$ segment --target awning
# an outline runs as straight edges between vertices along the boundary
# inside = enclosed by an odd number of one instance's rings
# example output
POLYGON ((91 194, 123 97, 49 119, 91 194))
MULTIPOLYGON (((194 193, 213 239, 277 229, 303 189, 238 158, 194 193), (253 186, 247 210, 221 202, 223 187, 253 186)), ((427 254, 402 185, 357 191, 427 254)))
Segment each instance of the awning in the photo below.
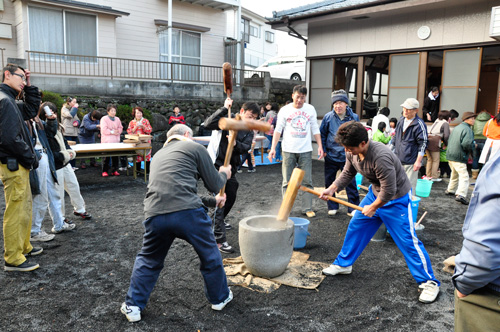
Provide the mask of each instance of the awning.
POLYGON ((29 3, 34 3, 49 4, 65 8, 68 8, 84 10, 96 13, 108 14, 117 17, 125 16, 129 16, 131 14, 129 13, 113 9, 111 7, 84 2, 69 0, 30 0, 29 3))

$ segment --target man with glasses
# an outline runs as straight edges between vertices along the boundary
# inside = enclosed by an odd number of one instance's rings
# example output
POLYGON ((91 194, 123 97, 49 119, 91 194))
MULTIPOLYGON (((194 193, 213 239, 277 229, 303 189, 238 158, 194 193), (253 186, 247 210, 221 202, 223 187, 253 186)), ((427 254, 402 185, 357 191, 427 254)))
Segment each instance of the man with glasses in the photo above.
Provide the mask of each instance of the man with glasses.
POLYGON ((38 89, 30 86, 29 72, 14 64, 8 64, 2 70, 2 83, 0 87, 0 178, 4 185, 4 191, 6 203, 3 224, 5 271, 31 271, 37 269, 40 265, 27 261, 26 257, 39 255, 44 249, 33 247, 30 242, 30 237, 32 214, 32 199, 29 178, 29 171, 37 167, 38 163, 27 127, 23 120, 36 116, 40 100, 38 89), (29 91, 28 98, 22 105, 16 105, 16 99, 26 87, 29 91))

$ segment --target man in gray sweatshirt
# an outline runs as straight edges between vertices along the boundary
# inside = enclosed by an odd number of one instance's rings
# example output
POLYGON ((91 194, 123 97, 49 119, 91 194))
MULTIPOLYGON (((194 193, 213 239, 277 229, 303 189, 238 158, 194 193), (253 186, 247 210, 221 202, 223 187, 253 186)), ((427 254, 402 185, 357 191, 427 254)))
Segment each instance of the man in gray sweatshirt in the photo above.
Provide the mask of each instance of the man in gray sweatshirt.
MULTIPOLYGON (((121 312, 132 322, 139 321, 164 264, 165 257, 175 238, 183 239, 192 245, 200 259, 200 270, 204 278, 206 295, 214 310, 222 310, 233 296, 227 285, 227 281, 220 253, 211 228, 212 222, 207 214, 201 198, 197 194, 197 184, 199 177, 203 180, 205 187, 212 192, 218 192, 231 176, 231 167, 220 166, 219 171, 216 170, 206 149, 201 145, 192 141, 193 131, 185 125, 177 124, 167 134, 167 141, 162 149, 156 153, 151 165, 149 185, 144 204, 145 219, 144 224, 145 230, 142 248, 136 258, 126 299, 121 308, 121 312)), ((225 197, 217 197, 217 203, 221 208, 225 201, 225 197)))
POLYGON ((386 226, 394 241, 404 256, 411 273, 422 291, 419 298, 421 303, 430 303, 436 300, 439 290, 440 283, 434 276, 429 256, 422 243, 416 236, 411 210, 411 184, 399 159, 391 150, 382 143, 369 140, 367 132, 363 125, 358 122, 351 121, 343 124, 338 129, 336 139, 346 150, 346 163, 342 173, 328 188, 323 191, 321 198, 325 200, 334 193, 344 188, 350 183, 357 173, 361 174, 372 183, 366 196, 362 201, 359 206, 363 208, 362 213, 356 210, 349 224, 341 251, 333 263, 322 271, 327 275, 348 274, 352 273, 352 266, 383 222, 386 226))

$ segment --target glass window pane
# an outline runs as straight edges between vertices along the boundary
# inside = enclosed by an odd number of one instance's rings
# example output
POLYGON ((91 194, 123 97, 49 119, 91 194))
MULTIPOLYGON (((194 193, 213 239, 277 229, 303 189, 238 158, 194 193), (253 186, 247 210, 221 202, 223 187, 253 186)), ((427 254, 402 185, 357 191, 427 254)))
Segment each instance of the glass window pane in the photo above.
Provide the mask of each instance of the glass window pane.
POLYGON ((29 23, 30 45, 30 50, 33 51, 57 53, 64 53, 63 26, 63 20, 62 11, 43 8, 33 7, 29 6, 29 23))
POLYGON ((182 31, 182 56, 199 57, 201 56, 200 34, 182 31))
POLYGON ((96 20, 96 16, 69 12, 66 12, 66 40, 67 54, 72 54, 96 56, 97 54, 96 20))

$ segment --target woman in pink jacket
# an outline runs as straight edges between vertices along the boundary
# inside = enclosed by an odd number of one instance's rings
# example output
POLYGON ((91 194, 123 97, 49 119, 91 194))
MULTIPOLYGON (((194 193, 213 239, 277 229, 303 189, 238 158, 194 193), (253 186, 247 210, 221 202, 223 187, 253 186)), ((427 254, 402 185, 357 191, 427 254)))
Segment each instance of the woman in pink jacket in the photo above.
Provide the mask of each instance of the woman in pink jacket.
MULTIPOLYGON (((119 118, 115 116, 116 114, 116 106, 113 104, 109 104, 107 107, 107 116, 102 117, 100 122, 101 130, 101 143, 120 143, 120 135, 123 131, 123 127, 119 118)), ((105 157, 103 164, 103 171, 102 176, 107 178, 110 174, 118 177, 120 175, 117 170, 118 168, 118 157, 105 157), (110 159, 112 164, 110 169, 110 159)))

